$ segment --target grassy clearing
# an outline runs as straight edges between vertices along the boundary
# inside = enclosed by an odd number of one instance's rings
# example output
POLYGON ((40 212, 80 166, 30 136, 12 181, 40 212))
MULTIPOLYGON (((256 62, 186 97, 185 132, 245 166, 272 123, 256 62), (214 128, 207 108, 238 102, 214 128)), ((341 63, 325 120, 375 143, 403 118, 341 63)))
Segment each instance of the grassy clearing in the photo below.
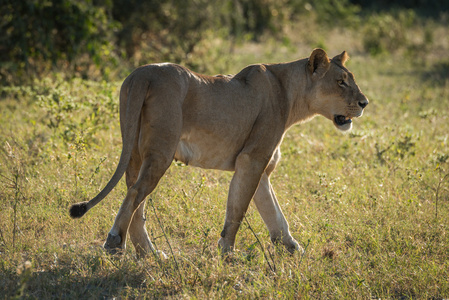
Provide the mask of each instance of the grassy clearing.
MULTIPOLYGON (((348 67, 356 74, 359 85, 371 101, 363 118, 356 120, 354 130, 348 134, 338 133, 330 122, 321 117, 291 129, 286 136, 282 148, 283 158, 273 176, 272 182, 294 236, 306 249, 305 256, 291 256, 271 246, 267 230, 253 205, 237 237, 236 252, 224 262, 218 254, 216 245, 224 218, 226 193, 232 173, 186 167, 174 163, 162 180, 152 197, 157 216, 163 225, 163 231, 158 224, 151 205, 147 204, 147 228, 157 247, 169 254, 169 247, 163 235, 165 231, 179 266, 172 259, 162 262, 154 257, 136 261, 130 242, 126 254, 119 259, 108 256, 100 249, 126 191, 123 180, 104 202, 79 220, 70 220, 67 210, 70 204, 93 196, 106 184, 114 170, 121 150, 117 105, 120 80, 108 83, 76 79, 66 80, 57 75, 35 81, 30 85, 1 88, 0 119, 0 298, 138 298, 346 298, 441 299, 449 297, 449 200, 449 126, 449 60, 439 54, 449 49, 449 44, 435 38, 435 48, 427 54, 419 51, 365 56, 355 33, 333 31, 302 44, 294 40, 282 46, 269 41, 262 45, 242 45, 229 58, 217 59, 217 68, 226 73, 236 72, 248 63, 291 60, 308 55, 312 47, 323 42, 333 56, 346 48, 353 55, 348 67), (262 250, 252 231, 262 242, 262 250)), ((444 27, 433 24, 435 32, 448 33, 444 27)), ((206 56, 220 57, 219 50, 206 56)))

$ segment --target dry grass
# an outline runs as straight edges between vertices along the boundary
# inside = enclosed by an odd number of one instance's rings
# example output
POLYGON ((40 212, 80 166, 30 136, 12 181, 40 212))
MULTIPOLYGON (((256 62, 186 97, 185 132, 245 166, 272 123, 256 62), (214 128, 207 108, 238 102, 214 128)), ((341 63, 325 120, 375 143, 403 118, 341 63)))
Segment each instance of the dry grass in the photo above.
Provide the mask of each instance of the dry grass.
MULTIPOLYGON (((363 118, 356 120, 354 131, 344 135, 336 131, 331 123, 320 117, 289 130, 282 147, 283 157, 272 181, 294 236, 306 249, 305 255, 290 256, 270 244, 267 231, 255 208, 251 207, 238 235, 235 254, 224 260, 218 255, 216 245, 224 218, 226 192, 232 173, 198 169, 173 164, 152 196, 158 216, 179 264, 177 269, 172 258, 162 264, 152 257, 136 261, 131 244, 124 256, 117 258, 106 255, 101 247, 126 190, 123 182, 97 207, 80 220, 70 220, 67 211, 70 204, 94 196, 112 174, 121 151, 116 102, 120 81, 109 84, 77 80, 65 81, 56 77, 35 82, 31 87, 1 87, 0 116, 0 298, 24 297, 29 298, 266 298, 441 299, 449 297, 449 220, 449 183, 446 176, 449 172, 448 110, 449 100, 449 61, 442 56, 417 54, 415 58, 387 54, 373 58, 355 51, 348 67, 356 74, 359 85, 371 101, 363 118), (257 242, 254 232, 262 243, 265 254, 257 242), (436 196, 437 188, 439 201, 436 217, 436 196)), ((292 52, 298 42, 294 41, 286 48, 267 42, 262 53, 260 46, 245 47, 235 53, 235 59, 228 71, 233 72, 246 64, 261 61, 283 61, 305 56, 311 51, 292 52)), ((169 249, 151 207, 147 206, 148 230, 158 248, 168 253, 169 249)), ((336 54, 343 50, 337 39, 324 35, 330 54, 336 54)))

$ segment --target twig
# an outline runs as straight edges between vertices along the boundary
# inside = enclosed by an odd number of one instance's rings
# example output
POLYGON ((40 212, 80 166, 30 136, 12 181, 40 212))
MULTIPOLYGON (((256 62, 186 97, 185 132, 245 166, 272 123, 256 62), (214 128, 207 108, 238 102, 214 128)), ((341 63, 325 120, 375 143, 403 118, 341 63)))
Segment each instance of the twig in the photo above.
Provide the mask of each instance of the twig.
POLYGON ((306 251, 310 243, 310 239, 309 238, 306 246, 305 246, 303 254, 302 253, 301 258, 299 262, 298 267, 299 268, 302 262, 305 255, 306 255, 306 251))
POLYGON ((6 242, 3 235, 2 229, 0 227, 0 237, 4 245, 6 245, 6 242))
POLYGON ((201 194, 203 190, 204 180, 204 176, 201 176, 201 180, 197 188, 195 194, 192 196, 191 201, 192 199, 192 203, 193 201, 199 193, 201 196, 201 194))
POLYGON ((158 249, 157 242, 156 244, 155 239, 152 233, 152 231, 150 231, 151 236, 151 240, 153 240, 153 244, 155 249, 151 251, 153 254, 157 262, 162 269, 164 274, 167 278, 170 277, 174 278, 173 277, 167 270, 164 265, 161 258, 158 254, 159 250, 158 249))
MULTIPOLYGON (((441 185, 446 179, 447 178, 449 178, 449 173, 447 174, 441 178, 438 184, 436 189, 435 200, 436 200, 435 207, 435 219, 438 219, 438 206, 439 196, 439 192, 441 185)), ((440 170, 440 175, 441 173, 441 168, 440 170)))
POLYGON ((5 185, 9 185, 6 187, 10 188, 14 188, 14 181, 11 179, 2 174, 0 174, 0 178, 1 177, 7 180, 7 181, 0 180, 1 183, 2 181, 5 185), (10 183, 6 182, 9 181, 10 181, 10 183))
POLYGON ((265 252, 265 250, 262 244, 258 238, 256 234, 250 225, 249 221, 248 220, 245 215, 244 217, 246 222, 248 226, 248 227, 255 237, 262 250, 264 256, 272 272, 276 272, 276 266, 274 261, 271 255, 271 252, 270 254, 273 264, 273 266, 271 265, 265 252))
POLYGON ((160 220, 156 212, 156 210, 152 199, 150 196, 149 201, 153 209, 154 214, 162 231, 168 245, 171 253, 173 257, 173 259, 181 281, 181 283, 183 282, 183 278, 178 264, 172 248, 164 229, 160 220))
POLYGON ((100 169, 101 164, 108 158, 106 157, 102 157, 104 158, 100 158, 100 162, 98 164, 96 168, 87 182, 90 183, 91 183, 94 176, 100 169))
POLYGON ((15 248, 16 233, 17 221, 17 207, 19 199, 20 189, 18 181, 20 176, 17 172, 15 175, 14 173, 14 183, 15 195, 15 199, 13 209, 14 214, 13 221, 13 239, 12 244, 14 250, 15 248))

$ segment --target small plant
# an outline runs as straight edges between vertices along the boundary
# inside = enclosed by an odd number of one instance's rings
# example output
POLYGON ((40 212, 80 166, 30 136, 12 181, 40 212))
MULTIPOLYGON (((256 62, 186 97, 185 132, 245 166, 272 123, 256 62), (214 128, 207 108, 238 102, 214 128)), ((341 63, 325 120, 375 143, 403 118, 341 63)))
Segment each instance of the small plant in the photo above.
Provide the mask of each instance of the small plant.
MULTIPOLYGON (((18 224, 18 213, 19 205, 20 201, 24 198, 22 191, 22 186, 24 179, 24 167, 23 162, 21 158, 21 154, 17 148, 19 148, 18 144, 14 141, 15 148, 7 142, 2 150, 5 159, 9 169, 10 174, 6 175, 0 174, 0 183, 3 183, 4 187, 9 188, 13 192, 11 204, 13 209, 13 214, 12 243, 11 245, 14 250, 16 247, 18 224)), ((4 239, 2 233, 2 239, 4 239)))
POLYGON ((386 144, 382 145, 378 142, 375 143, 376 156, 379 162, 382 164, 389 162, 399 161, 409 157, 413 157, 415 154, 415 150, 416 142, 420 138, 415 134, 410 133, 410 131, 406 131, 404 132, 399 132, 399 135, 394 135, 390 137, 386 144))
POLYGON ((437 185, 435 189, 435 219, 438 219, 438 208, 441 189, 446 180, 447 181, 449 182, 449 173, 447 170, 443 169, 443 165, 449 162, 449 155, 445 154, 443 154, 437 156, 437 166, 435 169, 436 172, 438 172, 438 178, 437 185))

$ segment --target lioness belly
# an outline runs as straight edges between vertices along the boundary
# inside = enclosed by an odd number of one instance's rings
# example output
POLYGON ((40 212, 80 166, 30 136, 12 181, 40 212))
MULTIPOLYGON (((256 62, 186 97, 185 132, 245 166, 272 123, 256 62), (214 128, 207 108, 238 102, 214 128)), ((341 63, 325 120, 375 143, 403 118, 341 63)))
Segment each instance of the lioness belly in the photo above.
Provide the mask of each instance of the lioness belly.
POLYGON ((233 146, 225 145, 219 141, 213 139, 193 140, 185 136, 180 139, 174 158, 179 161, 181 161, 188 165, 209 169, 229 170, 230 171, 234 170, 235 161, 238 151, 233 146))

